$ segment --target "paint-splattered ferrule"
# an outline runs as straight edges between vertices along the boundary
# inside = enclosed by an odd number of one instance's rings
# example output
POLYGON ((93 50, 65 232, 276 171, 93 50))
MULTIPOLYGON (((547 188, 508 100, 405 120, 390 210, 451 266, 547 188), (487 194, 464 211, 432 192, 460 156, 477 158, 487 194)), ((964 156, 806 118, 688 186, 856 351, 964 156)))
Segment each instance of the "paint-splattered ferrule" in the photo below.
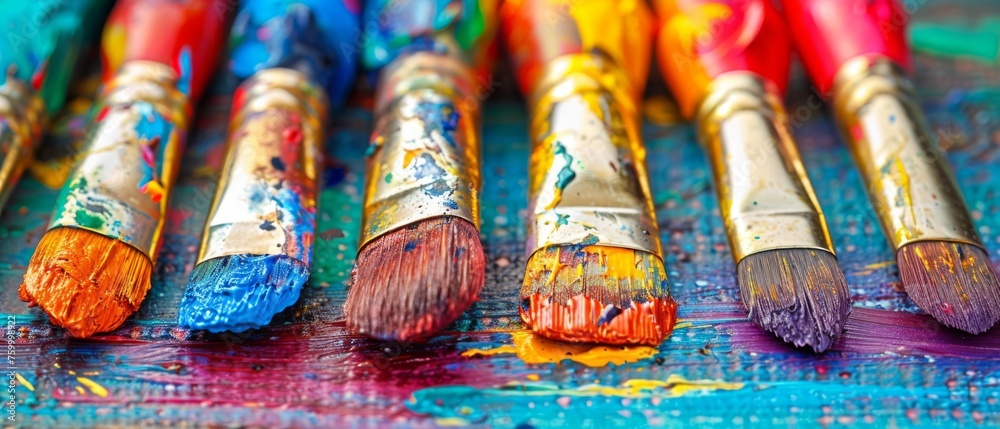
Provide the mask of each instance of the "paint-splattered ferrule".
POLYGON ((598 54, 570 54, 556 59, 548 64, 531 97, 531 124, 532 152, 529 170, 529 212, 533 217, 528 223, 527 253, 531 256, 535 251, 551 246, 599 245, 641 250, 663 258, 645 164, 645 152, 640 133, 640 117, 631 86, 625 74, 608 58, 598 54))
POLYGON ((157 62, 133 61, 124 64, 117 75, 103 87, 83 155, 60 192, 49 228, 70 227, 86 229, 121 241, 138 249, 151 258, 155 258, 171 189, 176 179, 190 108, 186 96, 177 88, 177 76, 171 67, 157 62))
POLYGON ((857 57, 843 64, 833 84, 833 99, 836 118, 853 154, 884 232, 896 250, 909 243, 926 240, 959 242, 983 247, 972 221, 963 197, 943 151, 937 145, 917 101, 915 90, 900 68, 887 58, 875 55, 857 57))
POLYGON ((0 89, 0 209, 2 209, 21 175, 30 162, 36 146, 41 141, 42 131, 47 120, 47 114, 45 104, 28 83, 9 75, 0 89))
POLYGON ((790 132, 779 90, 772 82, 752 72, 736 71, 720 75, 710 84, 697 112, 696 119, 699 137, 710 157, 722 215, 735 263, 754 253, 777 249, 810 248, 835 253, 824 217, 790 132))
POLYGON ((321 145, 325 138, 324 127, 328 109, 328 101, 323 89, 301 72, 284 68, 271 68, 255 73, 239 87, 234 98, 225 162, 203 236, 198 262, 229 255, 286 255, 309 266, 315 233, 318 178, 321 171, 321 145))
POLYGON ((457 216, 479 226, 478 190, 481 184, 480 161, 480 105, 483 101, 475 96, 474 86, 476 82, 470 68, 454 57, 427 52, 420 52, 398 58, 382 71, 376 93, 376 121, 367 156, 367 172, 362 230, 360 242, 361 246, 382 235, 401 227, 441 216, 457 216))

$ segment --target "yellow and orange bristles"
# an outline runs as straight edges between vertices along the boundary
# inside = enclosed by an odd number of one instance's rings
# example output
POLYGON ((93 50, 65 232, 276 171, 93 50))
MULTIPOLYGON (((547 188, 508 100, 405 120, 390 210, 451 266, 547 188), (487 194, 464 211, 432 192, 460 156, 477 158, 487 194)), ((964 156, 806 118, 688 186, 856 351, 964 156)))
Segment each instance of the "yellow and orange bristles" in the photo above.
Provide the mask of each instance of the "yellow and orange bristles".
POLYGON ((653 18, 643 1, 583 2, 548 0, 507 1, 502 10, 502 28, 522 91, 529 100, 533 147, 530 168, 529 212, 527 252, 530 256, 521 295, 520 316, 539 334, 566 341, 658 345, 674 328, 676 303, 670 298, 645 165, 645 150, 640 137, 638 105, 648 67, 653 18))
POLYGON ((675 323, 676 304, 672 300, 658 297, 666 287, 667 278, 662 261, 646 252, 616 247, 591 245, 593 246, 554 246, 539 250, 532 255, 524 283, 520 312, 536 332, 547 337, 567 341, 600 342, 618 344, 659 344, 675 323))

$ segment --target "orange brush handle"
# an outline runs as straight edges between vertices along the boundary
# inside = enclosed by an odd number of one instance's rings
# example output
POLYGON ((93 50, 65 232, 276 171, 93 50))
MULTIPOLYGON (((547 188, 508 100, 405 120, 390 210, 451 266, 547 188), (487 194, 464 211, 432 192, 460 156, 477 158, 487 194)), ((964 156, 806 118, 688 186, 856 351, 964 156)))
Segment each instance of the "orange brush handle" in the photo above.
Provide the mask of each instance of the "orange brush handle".
POLYGON ((231 0, 119 0, 112 12, 106 25, 102 43, 102 57, 104 69, 104 82, 108 82, 117 72, 120 66, 127 61, 143 60, 157 62, 171 66, 181 79, 181 89, 192 101, 198 98, 208 82, 224 43, 230 22, 229 18, 235 7, 231 0))
POLYGON ((783 20, 768 0, 656 0, 656 8, 661 27, 658 43, 658 58, 661 69, 685 116, 689 118, 693 116, 710 83, 724 73, 736 71, 751 71, 773 82, 782 94, 787 84, 790 62, 791 46, 783 20))
POLYGON ((599 51, 611 58, 619 68, 625 72, 637 96, 642 92, 648 73, 653 24, 651 15, 644 1, 633 0, 600 1, 560 0, 506 0, 501 9, 502 33, 516 70, 519 85, 525 94, 531 94, 543 69, 553 60, 566 54, 599 51))

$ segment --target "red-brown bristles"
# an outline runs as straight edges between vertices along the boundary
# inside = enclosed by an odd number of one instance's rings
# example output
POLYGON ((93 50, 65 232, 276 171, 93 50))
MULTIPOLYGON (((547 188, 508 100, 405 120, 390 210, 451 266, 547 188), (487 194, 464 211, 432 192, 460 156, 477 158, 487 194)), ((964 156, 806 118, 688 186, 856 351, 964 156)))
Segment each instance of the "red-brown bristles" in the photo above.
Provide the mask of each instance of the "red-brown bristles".
POLYGON ((846 281, 834 255, 826 251, 802 248, 790 248, 764 251, 746 256, 737 264, 737 274, 742 300, 749 312, 750 319, 769 332, 798 347, 810 346, 818 353, 828 349, 841 334, 851 307, 850 296, 846 281))
POLYGON ((46 232, 30 261, 24 281, 19 290, 19 298, 33 306, 38 305, 48 314, 52 323, 66 328, 72 336, 79 338, 88 337, 97 332, 107 332, 119 327, 140 305, 151 285, 152 264, 148 257, 137 249, 122 242, 87 230, 67 227, 62 227, 46 232))
POLYGON ((606 246, 550 247, 535 252, 529 260, 522 289, 520 315, 539 334, 562 341, 658 345, 671 333, 676 319, 676 303, 670 298, 664 268, 660 259, 647 252, 606 246))
POLYGON ((986 331, 1000 319, 1000 285, 984 250, 977 246, 961 243, 941 241, 919 241, 902 246, 897 252, 897 261, 904 287, 911 299, 926 312, 945 325, 975 334, 986 331))
POLYGON ((344 307, 348 327, 357 332, 382 340, 415 341, 424 339, 450 324, 475 301, 485 282, 485 256, 477 228, 466 220, 451 216, 445 216, 416 223, 378 237, 361 249, 354 269, 348 297, 344 307))

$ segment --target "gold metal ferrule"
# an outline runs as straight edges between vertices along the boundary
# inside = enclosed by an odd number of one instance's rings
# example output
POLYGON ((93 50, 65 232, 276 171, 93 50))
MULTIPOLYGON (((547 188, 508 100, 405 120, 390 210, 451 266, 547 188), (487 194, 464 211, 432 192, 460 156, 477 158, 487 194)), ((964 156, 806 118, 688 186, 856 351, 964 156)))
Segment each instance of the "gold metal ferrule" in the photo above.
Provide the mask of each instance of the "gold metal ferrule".
POLYGON ((480 159, 480 100, 474 96, 474 78, 470 68, 456 58, 428 52, 419 52, 398 58, 382 72, 376 94, 376 121, 368 153, 362 228, 360 242, 361 246, 384 234, 413 223, 442 216, 457 216, 479 226, 478 190, 481 184, 480 159))
POLYGON ((529 212, 534 217, 528 221, 527 251, 529 255, 548 246, 596 245, 635 249, 663 257, 645 163, 645 149, 641 140, 639 111, 631 87, 624 73, 607 58, 598 54, 574 54, 558 58, 548 65, 531 97, 531 124, 532 151, 529 169, 529 212))
POLYGON ((61 190, 49 228, 70 227, 86 229, 129 244, 154 260, 158 249, 171 189, 175 183, 191 108, 185 95, 177 88, 177 76, 169 66, 157 62, 131 61, 123 65, 116 76, 102 89, 82 157, 61 190))
POLYGON ((963 197, 945 155, 935 141, 918 103, 914 88, 901 69, 886 59, 863 56, 848 61, 841 68, 834 82, 833 103, 838 124, 849 145, 867 187, 868 193, 883 229, 895 251, 908 243, 927 240, 960 242, 983 247, 969 214, 963 197))
POLYGON ((7 76, 6 82, 0 88, 0 211, 4 207, 6 202, 31 159, 36 147, 40 143, 47 118, 44 102, 35 92, 28 83, 13 76, 7 76))
POLYGON ((813 248, 835 253, 825 220, 788 127, 788 119, 779 94, 773 84, 750 72, 732 72, 721 75, 713 81, 699 107, 696 119, 699 138, 708 151, 717 189, 720 207, 735 263, 756 252, 787 248, 813 248))
POLYGON ((287 255, 309 266, 315 234, 318 179, 321 172, 322 147, 325 137, 324 126, 328 109, 327 98, 321 87, 312 83, 306 75, 293 69, 273 68, 258 72, 242 83, 236 93, 227 141, 226 158, 202 239, 198 263, 217 257, 240 254, 263 255, 287 255))

